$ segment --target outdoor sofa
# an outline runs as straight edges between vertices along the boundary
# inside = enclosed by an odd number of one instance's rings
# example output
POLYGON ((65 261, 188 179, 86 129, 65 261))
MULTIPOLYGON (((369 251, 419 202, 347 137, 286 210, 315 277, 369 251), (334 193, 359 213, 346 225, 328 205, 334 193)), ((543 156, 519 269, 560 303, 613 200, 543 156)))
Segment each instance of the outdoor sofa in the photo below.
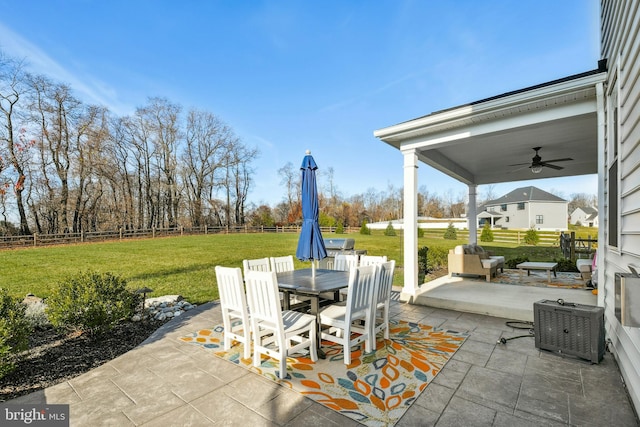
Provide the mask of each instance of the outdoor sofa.
POLYGON ((492 276, 495 277, 498 269, 504 270, 504 264, 505 260, 503 256, 495 256, 490 252, 478 245, 474 244, 468 245, 459 245, 449 251, 448 258, 448 266, 449 278, 454 274, 485 276, 488 283, 492 276))

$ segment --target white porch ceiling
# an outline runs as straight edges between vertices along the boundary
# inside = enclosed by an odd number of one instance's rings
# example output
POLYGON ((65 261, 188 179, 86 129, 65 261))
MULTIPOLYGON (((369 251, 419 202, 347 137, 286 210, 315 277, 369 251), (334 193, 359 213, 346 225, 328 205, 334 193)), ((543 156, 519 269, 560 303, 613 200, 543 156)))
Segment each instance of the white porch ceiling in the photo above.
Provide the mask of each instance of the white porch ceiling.
POLYGON ((478 185, 545 178, 593 174, 598 173, 598 118, 597 85, 605 80, 606 73, 600 69, 589 72, 439 112, 375 131, 374 136, 402 151, 416 150, 419 160, 464 183, 478 185), (557 170, 545 167, 540 174, 533 174, 530 168, 511 164, 530 163, 535 153, 532 147, 541 147, 539 153, 543 161, 562 158, 570 158, 574 160, 556 163, 565 169, 557 170))

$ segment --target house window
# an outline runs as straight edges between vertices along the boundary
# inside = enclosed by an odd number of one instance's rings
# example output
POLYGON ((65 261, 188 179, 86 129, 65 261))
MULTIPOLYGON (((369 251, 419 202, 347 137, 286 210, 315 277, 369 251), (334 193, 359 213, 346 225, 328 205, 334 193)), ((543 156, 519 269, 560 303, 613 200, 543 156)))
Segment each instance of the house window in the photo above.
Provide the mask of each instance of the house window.
POLYGON ((509 222, 509 217, 505 217, 505 222, 509 223, 507 222, 509 222))
POLYGON ((517 210, 524 210, 525 208, 525 203, 523 202, 521 202, 517 204, 517 210))
POLYGON ((507 206, 506 204, 502 204, 500 208, 502 212, 503 211, 507 211, 507 206))
POLYGON ((536 215, 536 224, 543 224, 543 215, 536 215))
POLYGON ((607 189, 608 215, 607 219, 608 223, 607 231, 608 239, 608 244, 613 247, 618 247, 618 200, 619 196, 618 191, 618 145, 619 141, 618 126, 618 91, 617 82, 613 86, 609 97, 610 101, 609 110, 611 112, 609 116, 609 129, 608 133, 610 138, 608 149, 609 165, 607 178, 608 184, 607 189))

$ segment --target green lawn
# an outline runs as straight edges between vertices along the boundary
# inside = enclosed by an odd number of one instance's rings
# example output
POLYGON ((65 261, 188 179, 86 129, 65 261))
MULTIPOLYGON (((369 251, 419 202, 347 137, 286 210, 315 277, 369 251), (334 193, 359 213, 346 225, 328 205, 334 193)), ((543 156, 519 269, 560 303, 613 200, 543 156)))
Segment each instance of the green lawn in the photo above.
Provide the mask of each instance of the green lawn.
MULTIPOLYGON (((29 292, 41 297, 47 297, 56 283, 68 275, 87 270, 112 273, 125 278, 132 290, 147 286, 154 290, 150 297, 178 293, 189 301, 198 304, 217 299, 218 295, 213 267, 219 265, 242 267, 242 259, 295 254, 298 238, 298 234, 222 234, 123 241, 0 251, 0 287, 8 289, 10 295, 23 298, 29 292)), ((394 281, 395 285, 402 286, 403 242, 401 236, 385 236, 380 233, 367 236, 356 234, 334 236, 355 238, 355 249, 366 249, 370 255, 387 255, 389 259, 395 259, 398 266, 394 281)), ((551 260, 560 256, 558 248, 532 247, 508 247, 503 244, 481 243, 497 254, 505 255, 507 259, 526 256, 532 261, 551 260)), ((418 245, 445 251, 464 241, 420 238, 418 245)), ((296 259, 296 268, 309 267, 310 263, 302 263, 296 259)))

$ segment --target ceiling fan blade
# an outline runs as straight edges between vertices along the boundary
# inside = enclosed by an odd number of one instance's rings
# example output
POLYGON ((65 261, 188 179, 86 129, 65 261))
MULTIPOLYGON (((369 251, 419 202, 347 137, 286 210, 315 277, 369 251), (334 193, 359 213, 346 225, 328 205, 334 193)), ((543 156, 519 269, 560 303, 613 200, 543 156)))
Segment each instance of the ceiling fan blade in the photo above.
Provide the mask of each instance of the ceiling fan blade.
POLYGON ((551 168, 551 169, 560 170, 564 169, 563 167, 551 164, 547 162, 541 162, 540 165, 551 168))
POLYGON ((508 173, 514 173, 519 171, 530 167, 530 164, 528 163, 524 164, 516 165, 508 165, 511 166, 521 166, 514 169, 508 171, 508 173))
POLYGON ((519 166, 530 165, 531 163, 532 162, 528 162, 526 163, 522 163, 516 164, 506 165, 509 166, 519 166))
POLYGON ((542 162, 541 163, 561 162, 564 161, 571 161, 574 159, 570 158, 562 158, 558 159, 546 160, 542 162))

